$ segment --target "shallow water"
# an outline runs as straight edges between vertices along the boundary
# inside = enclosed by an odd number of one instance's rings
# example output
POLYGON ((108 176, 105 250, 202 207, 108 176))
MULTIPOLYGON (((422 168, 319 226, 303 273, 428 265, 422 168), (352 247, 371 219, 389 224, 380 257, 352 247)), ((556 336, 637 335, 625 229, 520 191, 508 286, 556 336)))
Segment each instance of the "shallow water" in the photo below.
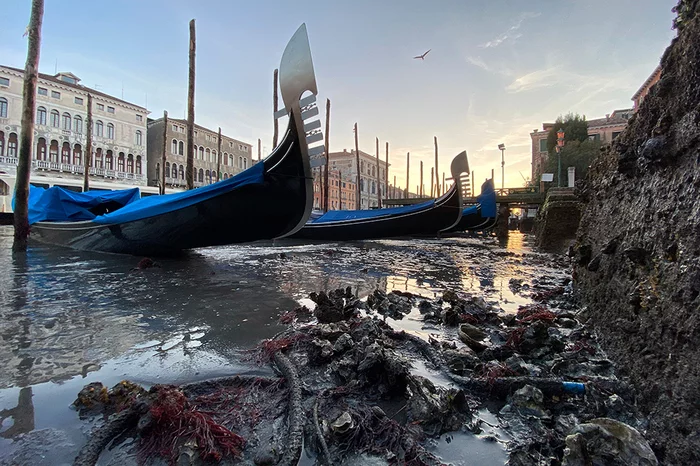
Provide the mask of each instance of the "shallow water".
MULTIPOLYGON (((32 245, 27 254, 12 256, 12 228, 0 227, 0 404, 0 410, 12 410, 0 425, 0 461, 24 442, 33 445, 31 464, 70 464, 91 426, 68 407, 84 384, 99 380, 109 387, 126 378, 146 386, 158 383, 180 383, 243 371, 264 372, 268 369, 252 367, 240 361, 240 351, 284 329, 277 321, 280 315, 304 302, 310 292, 350 286, 361 297, 376 289, 409 291, 428 297, 440 296, 445 289, 462 290, 478 295, 507 312, 516 312, 519 305, 531 302, 527 295, 514 292, 509 285, 510 278, 522 279, 524 283, 561 283, 567 275, 553 257, 531 251, 529 237, 514 233, 505 245, 492 238, 454 238, 438 240, 391 240, 328 244, 304 244, 292 241, 200 249, 183 258, 161 260, 162 268, 134 271, 139 258, 82 252, 32 245), (47 432, 60 437, 46 440, 47 432), (32 433, 17 441, 26 431, 32 433)), ((459 433, 436 441, 435 451, 456 464, 503 464, 506 457, 501 443, 483 440, 471 434, 459 433), (473 452, 460 459, 460 450, 473 452)), ((433 334, 440 338, 456 338, 435 325, 426 327, 417 311, 391 325, 419 334, 433 334)), ((429 376, 423 366, 415 370, 429 376)))

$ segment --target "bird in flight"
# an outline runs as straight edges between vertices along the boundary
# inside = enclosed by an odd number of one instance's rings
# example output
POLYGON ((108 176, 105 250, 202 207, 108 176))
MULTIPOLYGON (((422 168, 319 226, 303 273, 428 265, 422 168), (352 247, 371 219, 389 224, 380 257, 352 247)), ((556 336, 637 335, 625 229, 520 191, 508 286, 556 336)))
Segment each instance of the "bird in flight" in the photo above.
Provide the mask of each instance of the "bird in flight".
POLYGON ((425 56, 432 50, 430 48, 429 50, 424 53, 424 54, 418 56, 412 57, 415 59, 419 59, 424 60, 425 56))

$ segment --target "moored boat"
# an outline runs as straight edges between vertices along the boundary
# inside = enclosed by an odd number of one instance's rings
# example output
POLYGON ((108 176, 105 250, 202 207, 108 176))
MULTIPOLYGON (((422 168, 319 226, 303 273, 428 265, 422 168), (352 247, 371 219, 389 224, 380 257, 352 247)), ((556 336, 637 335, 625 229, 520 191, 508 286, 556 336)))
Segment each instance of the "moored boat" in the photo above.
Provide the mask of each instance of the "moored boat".
POLYGON ((180 193, 140 198, 137 193, 121 192, 96 192, 74 193, 57 187, 46 189, 32 187, 30 191, 30 239, 77 249, 143 255, 168 255, 186 249, 285 237, 299 230, 307 221, 311 213, 313 193, 311 172, 312 156, 319 158, 323 153, 323 145, 310 148, 308 144, 320 141, 320 123, 315 117, 318 113, 315 104, 317 88, 306 28, 303 24, 288 43, 281 60, 279 76, 285 112, 289 117, 288 126, 281 142, 267 158, 236 176, 204 187, 180 193), (304 92, 312 95, 303 98, 304 92))
POLYGON ((487 180, 481 185, 481 192, 477 199, 477 204, 464 208, 462 212, 462 216, 460 220, 449 232, 486 230, 492 228, 495 224, 497 216, 496 194, 492 178, 487 180))
POLYGON ((440 198, 409 206, 370 210, 344 210, 330 211, 308 223, 292 237, 299 239, 331 241, 339 241, 373 239, 409 236, 437 235, 454 227, 460 221, 462 213, 462 203, 460 174, 470 172, 466 152, 462 152, 454 158, 451 164, 451 174, 455 184, 440 198))

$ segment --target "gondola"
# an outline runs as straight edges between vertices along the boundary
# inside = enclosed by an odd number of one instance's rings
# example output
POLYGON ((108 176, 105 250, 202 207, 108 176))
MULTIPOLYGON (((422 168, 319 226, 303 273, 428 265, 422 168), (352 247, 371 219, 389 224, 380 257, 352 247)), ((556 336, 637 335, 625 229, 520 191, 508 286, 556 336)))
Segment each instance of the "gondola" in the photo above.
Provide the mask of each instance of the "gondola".
POLYGON ((477 204, 463 209, 462 216, 459 222, 447 232, 456 232, 486 230, 492 228, 495 224, 497 216, 496 194, 492 178, 488 179, 481 185, 481 192, 477 199, 477 204))
POLYGON ((129 191, 73 193, 56 187, 46 189, 32 187, 30 191, 30 240, 78 249, 139 255, 170 255, 187 249, 285 237, 299 230, 307 221, 311 212, 313 196, 311 169, 312 163, 323 157, 323 146, 310 148, 308 144, 320 141, 320 122, 315 118, 318 113, 315 103, 317 88, 306 28, 303 24, 289 42, 282 57, 279 74, 285 114, 289 116, 288 127, 280 143, 267 158, 234 177, 203 187, 180 193, 142 198, 129 191), (312 94, 301 99, 304 93, 312 94))
POLYGON ((415 205, 393 208, 369 210, 348 210, 329 211, 320 217, 309 222, 300 230, 290 237, 297 239, 328 241, 342 241, 414 236, 437 235, 454 227, 460 220, 462 212, 462 203, 460 174, 470 172, 466 152, 462 152, 452 160, 451 173, 455 184, 440 198, 415 205))

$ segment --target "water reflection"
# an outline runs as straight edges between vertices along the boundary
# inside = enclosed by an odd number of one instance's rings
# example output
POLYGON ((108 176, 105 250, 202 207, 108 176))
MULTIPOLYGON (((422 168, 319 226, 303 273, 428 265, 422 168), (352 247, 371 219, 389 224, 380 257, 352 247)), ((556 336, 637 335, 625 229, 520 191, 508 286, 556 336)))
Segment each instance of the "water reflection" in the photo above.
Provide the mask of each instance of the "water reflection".
MULTIPOLYGON (((494 238, 453 238, 438 240, 391 240, 330 244, 303 244, 284 242, 201 249, 182 258, 163 260, 160 268, 132 271, 139 258, 101 254, 34 246, 26 254, 11 255, 12 228, 0 227, 0 260, 6 272, 0 275, 0 437, 8 438, 27 431, 49 427, 73 430, 79 444, 83 437, 78 419, 67 407, 83 384, 99 379, 109 385, 125 377, 147 385, 154 383, 180 383, 241 369, 240 350, 277 333, 283 328, 276 322, 280 314, 297 306, 310 292, 349 287, 360 296, 366 296, 375 289, 407 291, 428 297, 439 296, 445 289, 462 290, 479 295, 511 313, 528 300, 509 288, 509 280, 515 276, 526 281, 542 276, 559 274, 548 265, 549 257, 532 252, 525 236, 512 233, 504 250, 494 238)), ((425 326, 420 315, 409 316, 393 325, 415 332, 439 332, 437 328, 425 326)))

